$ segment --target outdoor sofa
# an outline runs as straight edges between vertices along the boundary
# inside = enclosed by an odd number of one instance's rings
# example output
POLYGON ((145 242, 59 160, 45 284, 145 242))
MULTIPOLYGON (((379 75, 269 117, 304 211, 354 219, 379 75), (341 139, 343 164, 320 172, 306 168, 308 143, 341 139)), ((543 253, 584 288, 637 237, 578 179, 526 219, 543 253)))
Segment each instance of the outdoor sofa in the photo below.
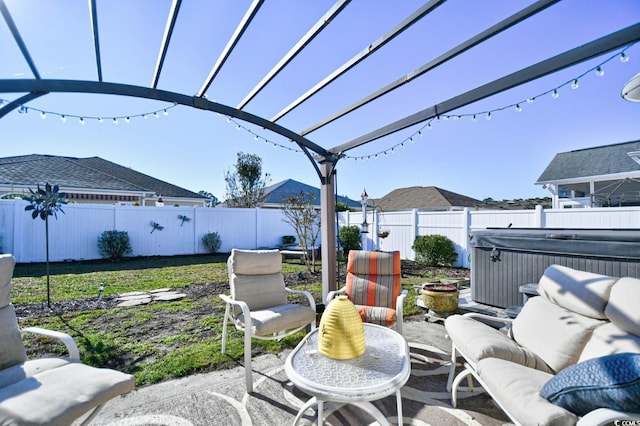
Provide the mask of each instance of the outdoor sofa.
POLYGON ((640 420, 640 279, 611 277, 577 270, 553 264, 546 269, 538 284, 538 296, 530 298, 514 320, 503 319, 510 327, 498 329, 494 317, 473 313, 448 317, 445 322, 446 331, 452 342, 452 363, 448 382, 452 393, 452 403, 455 408, 460 383, 467 378, 467 390, 473 390, 473 377, 517 425, 600 425, 628 419, 640 420), (464 359, 464 369, 453 380, 457 355, 464 359))

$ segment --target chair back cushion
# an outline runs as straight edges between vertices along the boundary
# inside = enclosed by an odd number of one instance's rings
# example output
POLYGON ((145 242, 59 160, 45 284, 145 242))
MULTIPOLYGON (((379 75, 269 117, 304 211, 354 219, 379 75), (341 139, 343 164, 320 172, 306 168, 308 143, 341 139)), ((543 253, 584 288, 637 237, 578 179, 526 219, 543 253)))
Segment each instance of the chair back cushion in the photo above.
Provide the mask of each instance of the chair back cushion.
MULTIPOLYGON (((282 260, 280 252, 276 250, 243 250, 233 249, 228 261, 228 267, 231 296, 234 300, 243 301, 249 306, 250 310, 258 310, 287 303, 284 279, 281 272, 282 260)), ((235 313, 240 314, 239 308, 235 308, 235 313)))
POLYGON ((10 303, 11 287, 11 280, 15 264, 15 260, 11 254, 0 255, 0 370, 20 363, 26 361, 26 352, 22 340, 14 309, 10 303))
POLYGON ((625 277, 619 279, 613 287, 609 296, 609 302, 605 309, 605 314, 610 321, 615 324, 621 329, 636 336, 640 337, 640 310, 637 305, 640 300, 640 279, 629 277, 625 277))
POLYGON ((538 291, 541 296, 557 305, 569 310, 591 318, 606 319, 605 310, 611 289, 618 278, 582 271, 559 265, 551 265, 545 271, 539 282, 538 291))
POLYGON ((400 272, 401 264, 399 251, 389 252, 372 251, 350 250, 349 255, 347 269, 346 292, 347 296, 355 305, 374 306, 396 309, 396 302, 401 290, 401 276, 400 272))

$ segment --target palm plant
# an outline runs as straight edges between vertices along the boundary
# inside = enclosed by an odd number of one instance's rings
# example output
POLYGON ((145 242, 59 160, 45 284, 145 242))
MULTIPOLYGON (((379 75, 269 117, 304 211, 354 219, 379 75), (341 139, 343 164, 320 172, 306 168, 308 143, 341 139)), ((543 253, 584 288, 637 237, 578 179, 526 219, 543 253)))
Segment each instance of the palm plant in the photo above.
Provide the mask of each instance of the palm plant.
POLYGON ((25 207, 25 211, 32 211, 32 217, 34 220, 38 217, 45 221, 46 260, 46 273, 47 295, 47 306, 51 309, 50 294, 50 276, 49 253, 49 235, 48 217, 53 215, 57 219, 57 211, 64 213, 61 205, 68 203, 65 199, 66 193, 60 193, 58 184, 52 187, 47 181, 43 190, 38 184, 36 191, 29 189, 31 195, 25 198, 30 204, 25 207))

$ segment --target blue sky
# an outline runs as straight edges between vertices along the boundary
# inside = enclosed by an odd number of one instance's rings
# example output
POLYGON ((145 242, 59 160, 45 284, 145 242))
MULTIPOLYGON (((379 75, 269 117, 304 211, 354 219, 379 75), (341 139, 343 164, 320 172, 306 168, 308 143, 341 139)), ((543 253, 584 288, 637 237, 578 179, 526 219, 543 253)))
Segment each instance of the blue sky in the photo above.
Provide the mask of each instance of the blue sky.
MULTIPOLYGON (((363 187, 375 199, 399 187, 432 185, 476 198, 510 199, 548 196, 535 182, 557 152, 640 139, 640 104, 623 100, 620 95, 623 84, 640 71, 640 43, 625 51, 630 60, 624 64, 616 58, 603 66, 605 74, 599 78, 592 71, 579 80, 579 89, 561 86, 557 100, 546 94, 531 104, 523 103, 521 113, 512 108, 492 114, 492 118, 441 120, 411 143, 407 140, 425 124, 409 128, 348 152, 349 158, 341 159, 337 167, 337 193, 358 199, 363 187)), ((1 156, 47 154, 80 157, 98 156, 194 191, 205 190, 225 199, 224 172, 234 167, 237 151, 259 155, 273 183, 290 178, 319 187, 319 179, 308 159, 288 139, 240 121, 244 129, 216 114, 178 106, 169 110, 169 115, 112 124, 111 117, 138 115, 172 106, 158 101, 101 95, 55 93, 28 103, 27 107, 82 117, 106 117, 103 123, 87 118, 85 126, 70 118, 64 124, 51 112, 43 120, 35 110, 23 115, 15 111, 0 119, 1 156)), ((393 92, 307 136, 327 149, 500 77, 640 21, 640 0, 565 0, 393 92)), ((299 132, 403 76, 460 43, 532 3, 518 0, 451 0, 289 114, 277 123, 299 132)), ((355 0, 244 109, 268 119, 416 10, 423 1, 355 0)), ((335 2, 324 0, 268 0, 206 94, 209 99, 235 107, 299 39, 335 2)), ((97 80, 87 0, 5 0, 43 78, 97 80)), ((97 0, 104 81, 150 86, 171 0, 97 0)), ((183 2, 158 88, 191 95, 197 93, 251 1, 191 0, 183 2)), ((566 83, 614 55, 615 51, 452 112, 460 115, 495 109, 531 98, 566 83)), ((3 19, 0 23, 0 79, 33 78, 3 19)), ((21 93, 0 93, 1 99, 15 100, 21 93)))

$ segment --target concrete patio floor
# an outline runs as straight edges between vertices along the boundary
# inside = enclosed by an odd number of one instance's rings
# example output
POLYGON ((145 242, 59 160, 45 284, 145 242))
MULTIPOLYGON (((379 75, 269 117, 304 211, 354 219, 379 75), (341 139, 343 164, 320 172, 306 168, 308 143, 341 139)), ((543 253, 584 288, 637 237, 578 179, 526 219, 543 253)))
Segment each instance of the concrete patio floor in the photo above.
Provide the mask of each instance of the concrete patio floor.
MULTIPOLYGON (((290 384, 284 372, 284 362, 291 349, 280 353, 258 356, 253 359, 254 392, 250 395, 245 392, 243 365, 229 370, 196 375, 139 388, 126 395, 110 401, 91 424, 115 426, 164 425, 190 426, 204 425, 283 425, 292 423, 299 409, 310 397, 290 384)), ((479 392, 461 394, 458 408, 451 407, 448 393, 445 388, 449 364, 450 344, 441 321, 412 320, 405 323, 404 332, 411 349, 411 377, 402 389, 404 424, 417 425, 483 425, 498 426, 510 424, 508 419, 486 394, 479 392)), ((355 407, 345 406, 325 418, 325 425, 360 425, 377 424, 371 416, 355 407)), ((398 422, 394 395, 374 403, 393 425, 398 422)), ((300 424, 315 424, 315 409, 308 409, 300 424)), ((483 308, 469 302, 467 293, 462 295, 461 307, 468 303, 475 311, 483 308)))

